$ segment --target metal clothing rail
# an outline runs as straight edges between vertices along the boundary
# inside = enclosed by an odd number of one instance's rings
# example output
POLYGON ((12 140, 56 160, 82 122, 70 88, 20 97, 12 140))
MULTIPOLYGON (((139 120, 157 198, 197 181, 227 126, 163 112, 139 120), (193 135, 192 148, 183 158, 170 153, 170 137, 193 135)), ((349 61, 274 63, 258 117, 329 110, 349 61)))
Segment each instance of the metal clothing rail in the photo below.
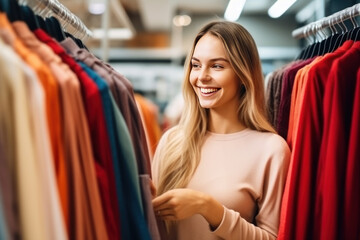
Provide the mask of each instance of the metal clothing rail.
POLYGON ((74 14, 67 8, 57 0, 17 0, 21 4, 25 4, 32 8, 35 13, 45 18, 51 16, 53 16, 57 18, 66 32, 72 34, 73 36, 82 40, 92 36, 92 33, 78 17, 74 14))
POLYGON ((300 28, 296 29, 292 32, 292 36, 295 38, 299 39, 300 38, 304 38, 314 34, 321 30, 325 29, 325 28, 334 26, 336 24, 343 22, 348 19, 352 19, 355 17, 360 15, 360 3, 359 3, 352 6, 328 16, 316 21, 308 24, 300 28))

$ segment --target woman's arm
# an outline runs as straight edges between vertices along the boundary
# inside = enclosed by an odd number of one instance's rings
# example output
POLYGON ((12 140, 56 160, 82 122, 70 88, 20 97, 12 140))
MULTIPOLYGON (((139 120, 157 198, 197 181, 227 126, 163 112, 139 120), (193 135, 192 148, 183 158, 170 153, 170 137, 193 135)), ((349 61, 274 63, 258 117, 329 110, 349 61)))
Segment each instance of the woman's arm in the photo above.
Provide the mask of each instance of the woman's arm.
POLYGON ((217 235, 226 239, 276 239, 276 236, 265 230, 248 222, 241 217, 239 213, 226 208, 212 197, 201 192, 189 189, 175 189, 169 191, 154 199, 153 202, 154 209, 157 215, 163 219, 172 221, 185 219, 196 214, 202 215, 208 222, 211 230, 217 235))
POLYGON ((163 218, 165 220, 179 220, 184 219, 193 215, 198 214, 202 215, 208 222, 212 229, 214 229, 218 227, 222 220, 224 212, 224 208, 220 203, 210 196, 201 192, 189 189, 174 189, 165 193, 158 197, 153 200, 153 204, 156 214, 163 218))

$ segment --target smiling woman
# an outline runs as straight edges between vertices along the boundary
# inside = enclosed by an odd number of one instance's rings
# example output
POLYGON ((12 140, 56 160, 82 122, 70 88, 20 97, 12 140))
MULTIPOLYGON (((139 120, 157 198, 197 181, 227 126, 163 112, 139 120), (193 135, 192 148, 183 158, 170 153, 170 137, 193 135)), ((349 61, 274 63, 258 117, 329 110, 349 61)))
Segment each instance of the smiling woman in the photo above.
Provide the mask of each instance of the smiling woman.
POLYGON ((163 234, 162 239, 194 239, 198 240, 233 239, 276 239, 279 221, 280 205, 289 162, 290 150, 286 143, 273 129, 267 120, 264 107, 264 86, 260 61, 255 42, 247 30, 237 23, 221 21, 209 23, 197 35, 187 60, 185 77, 183 83, 184 108, 179 124, 166 132, 161 139, 154 157, 152 169, 157 195, 153 200, 154 211, 166 223, 167 232, 163 234))
POLYGON ((210 34, 205 34, 199 41, 195 49, 191 62, 192 67, 189 80, 194 89, 194 90, 198 97, 201 107, 211 109, 210 113, 218 111, 233 113, 235 121, 240 123, 237 119, 237 109, 240 104, 239 91, 241 82, 238 78, 229 61, 224 47, 221 41, 216 37, 210 34))

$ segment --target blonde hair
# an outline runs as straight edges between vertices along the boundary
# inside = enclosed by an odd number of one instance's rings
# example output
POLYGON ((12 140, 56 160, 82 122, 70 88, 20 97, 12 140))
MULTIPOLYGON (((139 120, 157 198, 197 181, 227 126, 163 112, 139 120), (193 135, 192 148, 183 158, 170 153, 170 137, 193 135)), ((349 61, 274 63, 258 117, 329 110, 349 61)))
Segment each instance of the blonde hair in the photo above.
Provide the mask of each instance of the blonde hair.
POLYGON ((238 109, 239 121, 247 127, 254 130, 270 132, 276 132, 266 118, 264 90, 264 85, 261 64, 256 45, 253 39, 247 30, 239 24, 225 21, 217 21, 208 24, 202 28, 196 37, 185 64, 185 75, 182 88, 184 100, 184 107, 181 118, 177 126, 169 130, 168 137, 165 146, 157 151, 156 157, 159 161, 158 177, 157 182, 158 187, 157 191, 158 195, 172 189, 186 187, 199 164, 200 158, 201 145, 207 130, 208 120, 208 111, 200 106, 197 96, 192 87, 189 81, 189 77, 191 70, 191 60, 196 45, 200 38, 206 34, 211 34, 221 40, 229 57, 230 64, 239 78, 243 87, 242 91, 239 95, 241 102, 238 109))

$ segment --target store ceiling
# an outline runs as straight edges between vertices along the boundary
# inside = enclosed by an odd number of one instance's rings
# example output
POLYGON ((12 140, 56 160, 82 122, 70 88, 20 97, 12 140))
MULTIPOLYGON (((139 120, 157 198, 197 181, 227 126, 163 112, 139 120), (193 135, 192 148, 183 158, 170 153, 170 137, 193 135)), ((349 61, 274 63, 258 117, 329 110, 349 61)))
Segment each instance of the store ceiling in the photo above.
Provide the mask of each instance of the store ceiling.
MULTIPOLYGON (((111 1, 118 1, 119 6, 124 9, 136 31, 145 31, 150 32, 154 31, 158 32, 160 31, 167 32, 171 30, 172 20, 173 16, 180 13, 184 13, 190 16, 194 16, 199 15, 212 17, 216 16, 223 17, 224 12, 229 0, 108 0, 111 1)), ((101 17, 92 15, 87 11, 89 2, 94 0, 60 0, 61 3, 78 16, 85 23, 88 28, 99 27, 101 26, 101 17)), ((245 5, 242 15, 251 14, 255 14, 266 15, 269 8, 276 0, 248 0, 245 5)), ((311 1, 309 0, 298 0, 289 10, 286 14, 298 11, 311 1)), ((122 22, 116 17, 116 13, 113 12, 115 19, 111 19, 111 27, 126 27, 126 23, 122 22)))

